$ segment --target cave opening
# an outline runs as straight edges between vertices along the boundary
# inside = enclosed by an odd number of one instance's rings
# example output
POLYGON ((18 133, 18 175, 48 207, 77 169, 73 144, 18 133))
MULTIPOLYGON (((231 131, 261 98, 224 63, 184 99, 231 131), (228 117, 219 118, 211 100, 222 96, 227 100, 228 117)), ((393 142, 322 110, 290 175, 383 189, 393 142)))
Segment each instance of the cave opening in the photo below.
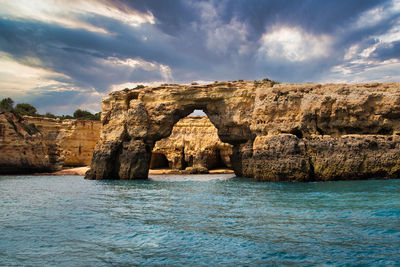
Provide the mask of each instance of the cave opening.
POLYGON ((161 153, 155 153, 153 152, 151 156, 150 164, 150 168, 153 169, 167 169, 169 168, 169 164, 167 159, 165 155, 161 153))
POLYGON ((170 136, 162 139, 156 142, 153 149, 151 158, 150 169, 167 169, 179 171, 193 171, 194 174, 198 171, 204 173, 210 170, 225 169, 231 169, 230 156, 232 153, 232 145, 222 142, 218 135, 218 130, 210 120, 204 111, 199 109, 195 109, 187 116, 179 120, 173 127, 170 136))

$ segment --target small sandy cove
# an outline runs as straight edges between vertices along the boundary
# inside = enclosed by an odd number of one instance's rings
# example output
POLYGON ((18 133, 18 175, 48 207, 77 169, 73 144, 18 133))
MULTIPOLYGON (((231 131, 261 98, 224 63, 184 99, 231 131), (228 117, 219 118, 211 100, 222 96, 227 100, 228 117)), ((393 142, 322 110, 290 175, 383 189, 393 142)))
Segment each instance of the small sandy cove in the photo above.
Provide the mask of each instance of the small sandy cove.
MULTIPOLYGON (((85 175, 86 171, 89 170, 89 167, 78 167, 74 168, 64 169, 63 170, 51 173, 49 174, 52 175, 81 175, 79 176, 85 175)), ((179 172, 169 169, 151 169, 149 172, 150 175, 155 175, 160 174, 158 175, 173 174, 178 174, 179 172)), ((228 169, 216 169, 214 170, 209 170, 210 175, 211 174, 232 174, 233 172, 232 170, 228 169)))

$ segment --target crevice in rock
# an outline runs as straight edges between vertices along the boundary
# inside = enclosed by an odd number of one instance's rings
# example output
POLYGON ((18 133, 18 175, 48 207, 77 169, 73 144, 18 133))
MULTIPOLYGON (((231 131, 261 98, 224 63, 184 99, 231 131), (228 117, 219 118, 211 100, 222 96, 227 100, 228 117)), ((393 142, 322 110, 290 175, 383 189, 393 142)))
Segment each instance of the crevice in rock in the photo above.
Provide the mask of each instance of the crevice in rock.
POLYGON ((302 131, 297 128, 295 128, 291 130, 290 133, 291 134, 292 134, 299 138, 300 139, 304 138, 303 137, 303 135, 302 131))
POLYGON ((309 173, 308 171, 309 180, 307 181, 315 181, 315 179, 316 179, 314 166, 311 155, 310 154, 306 140, 304 140, 305 156, 307 157, 309 166, 309 173))
POLYGON ((11 118, 7 118, 8 123, 12 126, 14 130, 19 136, 23 137, 23 135, 19 132, 15 123, 14 122, 11 118))
POLYGON ((392 135, 393 133, 393 129, 385 128, 381 128, 377 133, 377 134, 382 135, 392 135))

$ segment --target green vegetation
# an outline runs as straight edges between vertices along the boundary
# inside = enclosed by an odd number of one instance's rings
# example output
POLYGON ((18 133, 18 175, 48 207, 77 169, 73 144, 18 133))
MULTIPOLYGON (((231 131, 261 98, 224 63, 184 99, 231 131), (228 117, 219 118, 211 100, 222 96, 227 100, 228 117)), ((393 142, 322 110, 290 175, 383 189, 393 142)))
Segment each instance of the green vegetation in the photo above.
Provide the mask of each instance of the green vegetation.
MULTIPOLYGON (((14 101, 10 98, 5 98, 0 101, 0 112, 3 111, 11 112, 18 117, 27 115, 28 116, 41 117, 52 118, 57 119, 58 118, 62 120, 67 119, 73 119, 96 120, 100 120, 101 112, 93 114, 88 111, 79 109, 74 112, 73 116, 68 115, 64 115, 58 116, 48 112, 44 114, 38 114, 36 108, 30 104, 26 103, 21 103, 17 104, 14 109, 14 101)), ((26 131, 30 133, 34 133, 38 130, 33 126, 28 124, 26 131)))
POLYGON ((100 120, 100 112, 95 114, 92 114, 91 112, 84 110, 79 109, 74 112, 73 117, 76 119, 93 120, 100 120))
POLYGON ((3 98, 5 99, 1 100, 0 105, 0 111, 12 111, 13 109, 14 101, 10 98, 3 98))
POLYGON ((267 85, 271 87, 272 87, 276 84, 280 84, 280 82, 273 80, 272 80, 268 78, 265 78, 261 81, 254 81, 254 83, 256 86, 267 85))
POLYGON ((37 111, 36 108, 29 104, 25 103, 20 103, 16 105, 15 109, 14 109, 17 114, 21 116, 27 115, 28 116, 35 116, 37 115, 37 111))

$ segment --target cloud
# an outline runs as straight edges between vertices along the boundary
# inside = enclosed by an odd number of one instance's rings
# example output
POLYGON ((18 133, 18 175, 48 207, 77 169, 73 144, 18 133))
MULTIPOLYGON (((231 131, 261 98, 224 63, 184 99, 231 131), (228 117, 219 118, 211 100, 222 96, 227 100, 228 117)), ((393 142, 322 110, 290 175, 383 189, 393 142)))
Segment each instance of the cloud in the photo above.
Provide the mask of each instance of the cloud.
POLYGON ((216 6, 209 2, 192 2, 193 7, 199 11, 200 21, 192 23, 193 30, 202 32, 206 37, 205 44, 208 50, 219 55, 231 53, 233 52, 241 54, 247 53, 249 43, 247 40, 247 35, 248 31, 246 23, 240 21, 235 17, 231 18, 231 20, 226 24, 220 17, 221 10, 222 6, 216 6))
POLYGON ((304 61, 316 58, 324 58, 329 56, 329 51, 331 47, 332 38, 327 35, 321 35, 319 36, 309 33, 298 27, 293 28, 287 27, 280 27, 273 30, 262 35, 261 40, 261 46, 258 51, 259 55, 268 58, 279 59, 291 61, 304 61))
POLYGON ((172 76, 170 67, 166 65, 161 64, 154 62, 150 62, 137 58, 131 59, 133 58, 128 58, 124 60, 119 59, 114 57, 109 57, 103 62, 106 64, 110 64, 116 66, 127 66, 133 70, 137 69, 141 69, 147 71, 155 71, 159 72, 165 82, 166 81, 172 80, 172 76))
MULTIPOLYGON (((62 81, 71 79, 64 74, 55 72, 50 69, 47 69, 42 66, 41 59, 29 57, 22 58, 19 63, 7 54, 3 52, 0 52, 0 78, 2 89, 1 91, 3 96, 12 96, 21 99, 31 94, 40 94, 47 88, 53 91, 62 91, 67 84, 68 83, 62 81)), ((70 86, 67 90, 74 90, 70 86)))
POLYGON ((37 104, 40 110, 48 110, 57 113, 71 111, 81 106, 92 110, 99 107, 100 99, 111 91, 140 84, 187 83, 198 80, 205 81, 246 79, 254 80, 266 77, 285 82, 356 81, 368 81, 374 79, 394 81, 399 78, 400 4, 395 0, 367 0, 361 1, 333 0, 321 1, 275 0, 263 1, 229 0, 220 1, 212 0, 195 1, 187 0, 97 0, 73 0, 67 1, 45 0, 30 0, 10 1, 0 0, 0 89, 1 95, 7 95, 37 104))
POLYGON ((28 0, 8 1, 4 0, 0 2, 2 7, 0 11, 0 16, 15 20, 32 20, 47 23, 54 23, 64 27, 75 29, 82 29, 93 32, 102 33, 109 33, 106 29, 99 27, 88 22, 86 18, 96 15, 105 17, 120 21, 136 28, 143 23, 155 23, 154 17, 150 12, 142 13, 132 9, 126 8, 122 10, 104 1, 87 0, 83 1, 75 0, 64 1, 46 0, 28 0))

